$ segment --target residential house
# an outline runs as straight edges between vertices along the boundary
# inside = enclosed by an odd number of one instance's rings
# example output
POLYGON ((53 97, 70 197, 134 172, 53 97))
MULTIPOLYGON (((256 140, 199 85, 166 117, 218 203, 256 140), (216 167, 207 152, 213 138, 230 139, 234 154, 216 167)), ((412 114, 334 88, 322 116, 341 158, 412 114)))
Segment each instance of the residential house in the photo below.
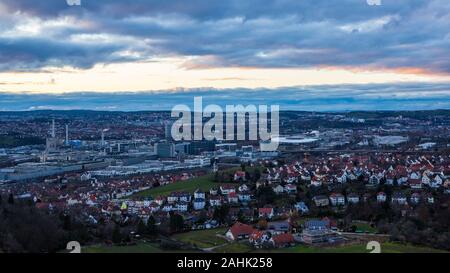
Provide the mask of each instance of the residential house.
POLYGON ((345 199, 344 195, 343 195, 339 193, 334 193, 330 195, 330 201, 333 207, 334 206, 341 206, 345 205, 345 199))
POLYGON ((372 197, 373 196, 369 193, 364 193, 363 196, 363 200, 364 202, 368 202, 372 197))
POLYGON ((205 199, 206 197, 206 196, 205 192, 201 191, 203 190, 197 189, 194 193, 194 199, 205 199))
POLYGON ((260 218, 267 218, 271 219, 274 215, 274 209, 272 208, 267 207, 263 208, 259 208, 258 210, 258 214, 260 218))
POLYGON ((311 180, 311 186, 313 186, 320 187, 322 184, 322 179, 316 176, 313 176, 311 180))
POLYGON ((407 199, 406 195, 402 192, 394 192, 392 196, 392 203, 400 205, 404 205, 407 204, 407 199))
POLYGON ((255 230, 252 226, 248 225, 238 222, 236 222, 226 233, 226 237, 231 240, 235 240, 248 239, 249 237, 255 230))
POLYGON ((347 176, 346 172, 342 171, 341 171, 336 175, 336 179, 337 183, 346 183, 347 181, 347 176))
POLYGON ((297 202, 295 205, 295 209, 299 212, 303 214, 305 214, 309 213, 309 208, 307 206, 304 202, 297 202))
POLYGON ((329 205, 329 200, 327 196, 321 195, 317 195, 319 196, 314 196, 312 199, 317 207, 325 207, 329 205))
POLYGON ((396 180, 396 177, 395 172, 390 172, 386 174, 386 184, 391 185, 393 185, 395 180, 396 180))
POLYGON ((249 241, 254 247, 259 248, 261 247, 271 239, 270 234, 266 232, 257 230, 253 230, 255 231, 249 236, 249 241))
POLYGON ((270 240, 270 241, 274 246, 275 247, 279 248, 283 247, 287 247, 292 246, 295 242, 293 235, 290 233, 281 233, 283 234, 274 235, 270 240))
POLYGON ((170 212, 170 211, 174 210, 173 205, 171 204, 166 204, 162 207, 162 211, 166 212, 170 212))
POLYGON ((274 234, 285 233, 290 231, 291 227, 289 220, 287 220, 283 221, 269 222, 267 225, 267 229, 272 235, 274 234))
POLYGON ((327 221, 321 220, 309 220, 304 223, 304 228, 310 230, 325 230, 329 229, 329 224, 327 221))
POLYGON ((291 194, 296 194, 297 192, 297 186, 294 184, 287 184, 284 189, 286 193, 291 194))
POLYGON ((201 210, 205 208, 206 203, 204 198, 195 198, 193 204, 194 210, 201 210))
POLYGON ((435 174, 431 182, 431 185, 434 189, 435 188, 441 187, 444 181, 443 180, 439 174, 435 174))
POLYGON ((210 197, 209 198, 209 202, 211 207, 220 206, 222 205, 222 196, 212 196, 210 197))
POLYGON ((421 180, 422 184, 429 185, 430 185, 431 180, 426 173, 424 173, 421 180))
POLYGON ((245 203, 251 201, 251 197, 252 197, 251 193, 248 191, 243 191, 238 193, 238 198, 240 202, 244 202, 245 203))
POLYGON ((165 199, 163 198, 165 197, 160 196, 156 197, 154 201, 160 206, 164 203, 165 199))
POLYGON ((149 208, 151 213, 155 213, 155 212, 159 211, 160 207, 160 205, 158 203, 154 202, 150 204, 149 208))
POLYGON ((386 202, 387 198, 387 195, 383 192, 379 192, 377 195, 377 202, 382 203, 386 202))
POLYGON ((237 171, 236 173, 235 171, 234 177, 234 181, 239 181, 241 182, 246 181, 246 173, 243 171, 237 171))
POLYGON ((408 183, 411 188, 414 189, 421 189, 422 187, 422 180, 418 179, 408 179, 408 183))
POLYGON ((276 194, 280 194, 284 193, 284 187, 280 185, 278 185, 272 188, 273 190, 276 194))
POLYGON ((175 209, 176 210, 180 212, 187 212, 188 210, 188 206, 189 204, 187 202, 181 201, 177 203, 175 209))
POLYGON ((427 203, 430 204, 434 204, 435 201, 433 195, 430 194, 426 194, 425 197, 427 203))
POLYGON ((324 243, 332 243, 337 242, 342 240, 342 238, 330 229, 331 221, 328 219, 324 220, 310 220, 305 222, 303 230, 301 236, 302 241, 307 244, 324 243))
POLYGON ((350 193, 349 195, 348 193, 347 199, 348 203, 352 204, 356 204, 359 203, 360 199, 359 195, 355 193, 350 193))
POLYGON ((179 197, 177 193, 171 193, 168 197, 167 195, 167 199, 168 203, 172 204, 177 202, 179 201, 179 197))
POLYGON ((421 177, 421 176, 420 174, 416 172, 412 172, 411 174, 410 172, 409 179, 414 179, 414 180, 422 178, 421 177))
POLYGON ((380 182, 380 180, 378 176, 374 174, 372 174, 369 178, 369 184, 376 185, 378 185, 380 182))
POLYGON ((249 190, 248 186, 245 184, 243 184, 239 186, 238 189, 239 192, 245 192, 249 190))
POLYGON ((227 195, 231 193, 235 193, 236 191, 234 186, 230 185, 221 185, 220 187, 221 193, 227 195))
POLYGON ((420 202, 421 198, 420 194, 416 192, 417 193, 413 193, 410 198, 410 202, 413 204, 418 204, 420 202))
POLYGON ((227 195, 227 199, 229 203, 238 203, 239 199, 238 200, 238 195, 234 192, 232 192, 227 195))
POLYGON ((178 193, 179 199, 179 201, 184 202, 191 202, 191 198, 192 198, 191 194, 184 192, 180 192, 182 193, 178 193))

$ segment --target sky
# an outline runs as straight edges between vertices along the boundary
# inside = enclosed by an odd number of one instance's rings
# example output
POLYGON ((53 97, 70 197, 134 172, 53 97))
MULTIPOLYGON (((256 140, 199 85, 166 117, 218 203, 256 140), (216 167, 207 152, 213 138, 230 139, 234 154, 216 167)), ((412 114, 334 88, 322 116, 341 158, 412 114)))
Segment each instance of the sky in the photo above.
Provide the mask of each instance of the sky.
POLYGON ((193 100, 193 95, 200 94, 213 103, 278 103, 291 110, 314 110, 383 109, 400 108, 404 110, 450 108, 450 0, 381 0, 381 5, 368 5, 367 0, 172 0, 81 0, 81 6, 69 6, 65 0, 0 0, 0 110, 67 109, 81 108, 126 110, 168 108, 180 102, 193 100))

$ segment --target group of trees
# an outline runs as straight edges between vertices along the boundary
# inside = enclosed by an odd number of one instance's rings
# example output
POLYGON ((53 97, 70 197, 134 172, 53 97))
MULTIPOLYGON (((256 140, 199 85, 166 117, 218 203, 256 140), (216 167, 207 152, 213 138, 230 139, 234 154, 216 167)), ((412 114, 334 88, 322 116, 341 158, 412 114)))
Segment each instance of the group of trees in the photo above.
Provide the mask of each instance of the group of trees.
POLYGON ((41 252, 52 252, 63 249, 72 235, 69 230, 64 230, 70 226, 64 226, 64 220, 58 215, 51 215, 37 209, 34 206, 31 202, 27 202, 15 200, 11 194, 8 198, 0 197, 0 249, 6 252, 28 252, 32 253, 41 252))
POLYGON ((403 217, 393 222, 385 224, 385 226, 391 236, 395 240, 417 244, 425 245, 436 248, 450 250, 450 232, 449 228, 450 224, 450 211, 448 205, 448 197, 447 201, 435 206, 429 206, 422 204, 415 208, 407 217, 403 217))
POLYGON ((156 235, 158 231, 157 229, 156 222, 155 218, 151 215, 147 220, 146 224, 141 218, 138 222, 137 228, 137 232, 139 235, 143 235, 154 236, 156 235))
POLYGON ((450 232, 448 227, 450 226, 450 211, 448 207, 448 200, 440 200, 444 203, 434 205, 420 204, 414 207, 402 207, 392 206, 388 201, 382 204, 378 204, 374 202, 364 203, 348 206, 344 214, 344 219, 351 219, 346 223, 350 224, 352 219, 365 220, 375 224, 379 232, 390 234, 392 239, 396 241, 421 245, 425 245, 430 247, 450 250, 450 232))

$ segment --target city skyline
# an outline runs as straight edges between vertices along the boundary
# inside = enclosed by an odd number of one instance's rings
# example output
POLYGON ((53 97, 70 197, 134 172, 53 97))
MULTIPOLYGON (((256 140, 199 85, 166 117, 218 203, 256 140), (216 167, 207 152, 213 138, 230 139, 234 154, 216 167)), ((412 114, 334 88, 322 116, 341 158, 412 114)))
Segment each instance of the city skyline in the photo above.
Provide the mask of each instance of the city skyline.
POLYGON ((0 100, 5 103, 0 105, 0 111, 64 110, 127 111, 169 111, 177 104, 192 104, 193 98, 199 96, 203 98, 206 104, 216 104, 222 107, 229 105, 241 104, 245 105, 254 104, 275 104, 280 106, 280 110, 332 112, 355 111, 401 110, 427 110, 446 109, 450 108, 449 84, 430 84, 405 83, 401 84, 334 85, 301 87, 291 87, 272 89, 247 89, 243 88, 225 89, 200 88, 196 89, 181 89, 173 91, 135 92, 71 92, 59 94, 44 93, 12 93, 0 92, 0 100))

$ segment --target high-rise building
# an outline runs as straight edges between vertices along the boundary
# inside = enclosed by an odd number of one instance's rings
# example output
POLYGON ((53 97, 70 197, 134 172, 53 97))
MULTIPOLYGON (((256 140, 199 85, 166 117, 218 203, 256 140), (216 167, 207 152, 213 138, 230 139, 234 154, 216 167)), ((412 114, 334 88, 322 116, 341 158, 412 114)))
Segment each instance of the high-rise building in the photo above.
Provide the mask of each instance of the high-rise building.
POLYGON ((209 151, 207 152, 214 151, 215 147, 216 141, 209 141, 205 140, 203 141, 194 141, 190 143, 189 149, 189 153, 193 155, 198 155, 204 152, 209 151))
POLYGON ((172 136, 171 129, 172 129, 173 121, 166 121, 165 124, 165 139, 170 141, 172 140, 172 136))
POLYGON ((65 129, 66 130, 65 135, 65 145, 68 145, 69 143, 69 128, 68 124, 66 124, 65 129))
POLYGON ((179 154, 189 154, 190 143, 188 142, 181 142, 183 143, 179 143, 175 144, 175 151, 179 154))
POLYGON ((51 136, 47 138, 46 139, 46 152, 55 152, 57 149, 59 144, 59 140, 56 137, 55 125, 55 121, 53 118, 51 128, 51 136))
POLYGON ((156 143, 155 146, 155 151, 158 157, 165 158, 170 158, 175 157, 175 146, 173 143, 167 142, 162 142, 160 143, 156 143))

